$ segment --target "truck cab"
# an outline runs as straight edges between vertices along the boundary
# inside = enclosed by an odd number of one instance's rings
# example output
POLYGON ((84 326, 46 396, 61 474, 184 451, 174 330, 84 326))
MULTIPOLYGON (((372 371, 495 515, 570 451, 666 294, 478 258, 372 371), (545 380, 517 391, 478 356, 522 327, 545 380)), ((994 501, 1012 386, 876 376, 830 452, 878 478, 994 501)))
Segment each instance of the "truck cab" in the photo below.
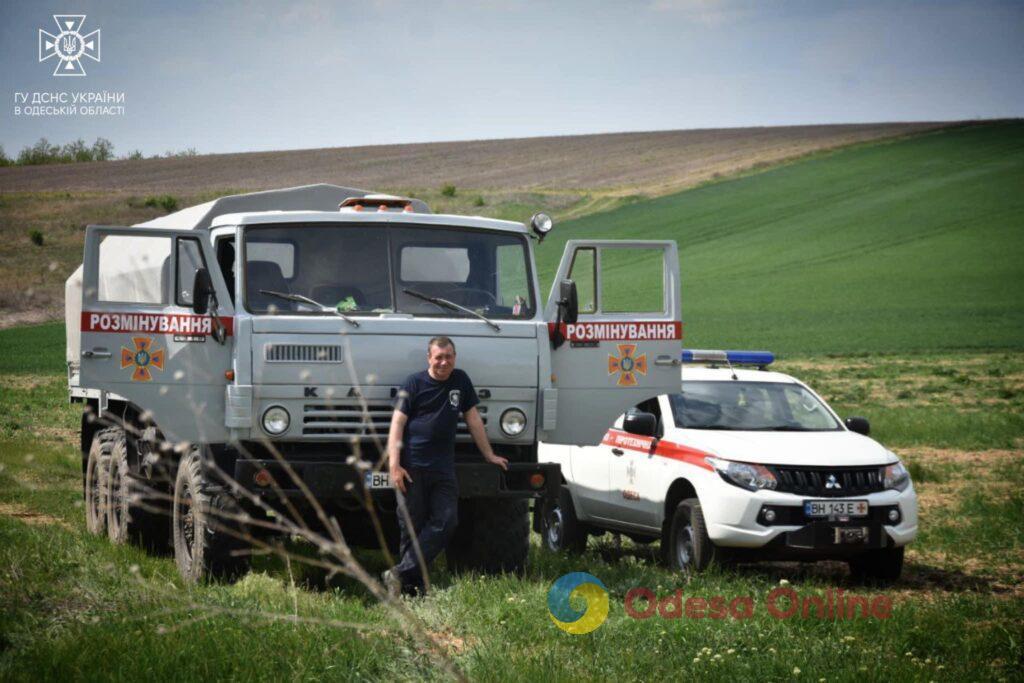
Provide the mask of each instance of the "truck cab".
POLYGON ((681 330, 677 254, 674 242, 569 241, 546 305, 542 303, 533 250, 551 224, 538 217, 531 226, 488 218, 433 214, 418 200, 321 185, 222 198, 135 227, 88 227, 83 266, 68 282, 68 365, 71 398, 86 403, 82 429, 83 475, 93 528, 119 540, 135 537, 154 545, 173 541, 179 568, 189 579, 231 568, 226 549, 236 542, 207 525, 216 504, 256 514, 250 495, 278 510, 293 509, 310 520, 321 506, 353 546, 394 541, 395 496, 385 475, 384 448, 398 388, 409 374, 424 368, 429 338, 445 334, 457 344, 457 366, 469 373, 481 399, 479 409, 494 449, 512 462, 508 473, 482 461, 463 423, 459 426, 456 457, 460 491, 460 525, 448 563, 487 570, 521 570, 527 554, 528 501, 556 494, 562 481, 557 466, 537 463, 537 443, 597 444, 610 420, 627 406, 677 387, 681 330), (602 262, 617 263, 627 253, 658 269, 649 292, 614 293, 602 283, 602 262), (195 500, 209 501, 208 514, 197 513, 195 500), (621 301, 644 302, 641 311, 622 306, 621 301), (221 495, 242 488, 246 496, 221 495))

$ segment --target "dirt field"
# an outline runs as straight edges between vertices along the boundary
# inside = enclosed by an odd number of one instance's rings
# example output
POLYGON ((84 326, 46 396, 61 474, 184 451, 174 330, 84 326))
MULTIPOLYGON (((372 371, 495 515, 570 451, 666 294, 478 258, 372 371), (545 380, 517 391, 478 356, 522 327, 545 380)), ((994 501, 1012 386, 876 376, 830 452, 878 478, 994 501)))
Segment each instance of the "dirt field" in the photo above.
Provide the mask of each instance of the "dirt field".
POLYGON ((257 190, 322 182, 365 188, 434 187, 446 183, 474 189, 524 189, 617 190, 630 193, 661 194, 693 185, 709 179, 823 149, 885 137, 903 135, 948 125, 944 123, 882 123, 873 124, 694 130, 375 146, 215 155, 197 157, 59 165, 0 169, 0 186, 3 192, 54 191, 197 193, 218 187, 257 190))

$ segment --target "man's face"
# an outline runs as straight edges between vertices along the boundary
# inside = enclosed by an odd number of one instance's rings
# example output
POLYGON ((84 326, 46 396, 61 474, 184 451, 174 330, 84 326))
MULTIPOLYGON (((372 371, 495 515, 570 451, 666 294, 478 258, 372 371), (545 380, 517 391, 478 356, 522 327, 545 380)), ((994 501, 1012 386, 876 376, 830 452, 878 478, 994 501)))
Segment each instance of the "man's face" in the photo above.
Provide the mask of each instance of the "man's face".
POLYGON ((442 381, 447 380, 455 366, 456 355, 452 347, 448 346, 441 347, 435 345, 430 347, 428 355, 428 370, 430 375, 435 379, 442 381))

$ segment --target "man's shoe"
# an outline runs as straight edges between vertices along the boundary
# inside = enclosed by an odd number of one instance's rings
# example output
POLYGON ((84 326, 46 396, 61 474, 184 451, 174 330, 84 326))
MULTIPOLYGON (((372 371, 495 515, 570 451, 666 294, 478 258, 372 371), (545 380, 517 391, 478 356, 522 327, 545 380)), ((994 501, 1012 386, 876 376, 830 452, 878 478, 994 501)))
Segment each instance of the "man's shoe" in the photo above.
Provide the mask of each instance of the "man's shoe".
POLYGON ((382 581, 389 597, 393 599, 398 599, 401 595, 403 591, 403 586, 401 580, 396 571, 393 568, 386 571, 382 574, 382 581))

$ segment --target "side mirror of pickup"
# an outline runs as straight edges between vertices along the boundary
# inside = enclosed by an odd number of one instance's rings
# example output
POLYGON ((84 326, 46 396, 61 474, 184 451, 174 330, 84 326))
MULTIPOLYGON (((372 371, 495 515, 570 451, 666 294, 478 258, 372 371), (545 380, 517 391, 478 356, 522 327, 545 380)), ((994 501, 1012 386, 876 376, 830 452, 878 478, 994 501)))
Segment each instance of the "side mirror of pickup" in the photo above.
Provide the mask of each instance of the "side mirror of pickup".
POLYGON ((845 419, 845 425, 849 430, 866 436, 870 436, 870 425, 867 418, 854 416, 845 419))
POLYGON ((625 414, 623 424, 623 428, 626 432, 642 436, 656 436, 657 424, 657 419, 653 414, 646 412, 634 411, 630 411, 625 414))
POLYGON ((206 268, 199 268, 195 274, 192 291, 193 297, 192 307, 195 314, 204 315, 208 312, 211 297, 215 297, 212 281, 209 273, 206 268))

